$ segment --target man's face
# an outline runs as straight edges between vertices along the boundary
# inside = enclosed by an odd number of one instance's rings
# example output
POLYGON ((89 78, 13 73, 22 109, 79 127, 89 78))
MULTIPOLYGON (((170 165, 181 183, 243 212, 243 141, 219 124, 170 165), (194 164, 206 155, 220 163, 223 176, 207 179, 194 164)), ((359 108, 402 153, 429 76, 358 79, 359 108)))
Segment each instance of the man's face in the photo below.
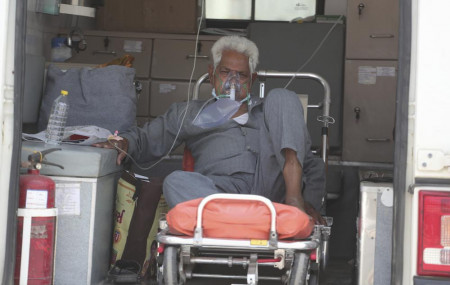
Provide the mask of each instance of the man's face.
POLYGON ((223 84, 227 79, 230 73, 234 73, 239 74, 240 89, 240 93, 236 95, 236 100, 241 100, 245 98, 250 91, 251 85, 251 80, 252 74, 250 73, 249 62, 249 58, 243 54, 230 50, 223 51, 221 60, 214 71, 214 67, 210 66, 209 73, 211 83, 215 89, 217 95, 219 95, 223 84))

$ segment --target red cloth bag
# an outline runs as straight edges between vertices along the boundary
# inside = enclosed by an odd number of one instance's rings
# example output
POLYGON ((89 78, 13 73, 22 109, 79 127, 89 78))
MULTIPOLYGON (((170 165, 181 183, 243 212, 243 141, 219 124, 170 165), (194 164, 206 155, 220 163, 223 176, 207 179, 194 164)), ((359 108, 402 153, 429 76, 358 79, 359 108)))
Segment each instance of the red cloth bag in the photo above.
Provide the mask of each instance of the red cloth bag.
MULTIPOLYGON (((258 201, 238 200, 220 199, 222 200, 213 200, 206 204, 203 211, 203 236, 206 237, 240 239, 258 239, 267 240, 269 237, 271 212, 264 203, 258 201)), ((295 207, 277 203, 273 203, 277 213, 276 222, 276 228, 279 239, 303 239, 310 236, 314 227, 314 223, 309 215, 295 207)), ((197 219, 197 210, 199 205, 203 198, 193 199, 179 204, 167 213, 167 220, 170 232, 176 234, 193 235, 197 219)))

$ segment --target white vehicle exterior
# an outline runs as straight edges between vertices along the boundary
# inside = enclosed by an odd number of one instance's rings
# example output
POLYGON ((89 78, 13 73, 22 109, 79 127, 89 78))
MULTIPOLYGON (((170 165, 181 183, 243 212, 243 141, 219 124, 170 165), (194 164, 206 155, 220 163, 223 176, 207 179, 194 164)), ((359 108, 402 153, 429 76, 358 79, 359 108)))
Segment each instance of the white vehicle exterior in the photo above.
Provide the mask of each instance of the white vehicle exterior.
MULTIPOLYGON (((433 275, 417 278, 417 272, 419 217, 418 194, 420 189, 429 189, 449 194, 450 188, 450 126, 448 122, 450 111, 450 27, 448 16, 450 9, 450 0, 406 0, 401 2, 400 10, 401 26, 399 80, 398 84, 394 186, 394 228, 393 235, 392 284, 449 284, 450 277, 434 277, 433 275)), ((18 183, 18 161, 20 146, 20 118, 17 122, 21 94, 20 79, 24 77, 22 68, 24 53, 19 43, 24 40, 23 30, 24 15, 18 8, 24 5, 22 1, 2 0, 0 6, 0 126, 0 274, 1 284, 13 284, 15 230, 15 219, 18 183), (16 7, 19 13, 16 19, 16 7)), ((450 272, 449 263, 446 274, 450 272)), ((448 224, 444 228, 449 232, 448 224)))
MULTIPOLYGON (((428 274, 418 277, 419 236, 423 230, 419 225, 419 216, 423 210, 419 206, 419 193, 423 190, 430 190, 438 192, 450 197, 450 127, 447 123, 447 117, 450 104, 450 93, 449 84, 450 72, 448 68, 450 64, 450 27, 446 19, 446 12, 450 7, 450 2, 437 0, 427 1, 415 0, 410 3, 403 3, 404 25, 399 33, 411 31, 411 41, 401 43, 400 53, 411 52, 410 62, 404 57, 401 62, 404 68, 410 63, 410 70, 399 70, 399 87, 402 81, 401 76, 408 75, 408 88, 399 88, 397 98, 401 96, 409 96, 407 112, 399 115, 404 117, 397 118, 396 127, 407 126, 403 136, 396 143, 396 156, 394 166, 397 172, 396 181, 396 202, 394 212, 394 247, 392 284, 450 284, 450 264, 444 265, 444 277, 434 277, 442 273, 428 274), (411 20, 411 27, 404 26, 411 20), (407 7, 411 10, 408 16, 407 7), (398 121, 403 120, 403 124, 398 121)), ((441 239, 449 229, 449 225, 443 225, 441 229, 441 239)), ((398 130, 395 135, 399 135, 402 131, 398 130)))
POLYGON ((0 121, 0 163, 0 194, 2 198, 0 201, 0 248, 0 280, 2 280, 2 284, 8 284, 7 279, 13 280, 6 275, 12 275, 11 266, 12 261, 8 247, 11 247, 11 240, 8 240, 8 231, 15 230, 10 224, 9 208, 16 206, 10 204, 10 193, 11 185, 15 185, 10 180, 10 171, 14 164, 12 162, 14 143, 14 132, 19 131, 14 129, 14 104, 16 104, 14 97, 14 85, 15 39, 16 19, 15 15, 16 11, 16 1, 8 1, 0 1, 0 121), (3 269, 10 267, 7 271, 3 269))

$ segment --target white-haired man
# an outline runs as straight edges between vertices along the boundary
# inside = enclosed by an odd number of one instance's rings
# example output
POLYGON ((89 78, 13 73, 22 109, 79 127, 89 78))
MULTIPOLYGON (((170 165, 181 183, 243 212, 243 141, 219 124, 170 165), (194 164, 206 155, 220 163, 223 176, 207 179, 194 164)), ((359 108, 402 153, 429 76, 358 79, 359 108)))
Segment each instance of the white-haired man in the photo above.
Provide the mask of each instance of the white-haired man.
MULTIPOLYGON (((295 93, 284 89, 273 89, 264 100, 250 97, 250 88, 256 76, 254 72, 258 63, 258 49, 254 43, 246 38, 235 36, 227 36, 218 40, 212 47, 213 64, 209 68, 209 76, 213 89, 213 95, 218 99, 207 102, 198 101, 173 103, 166 113, 141 128, 134 128, 120 135, 125 139, 117 142, 118 146, 127 152, 139 162, 153 161, 166 155, 176 139, 175 147, 184 142, 191 152, 195 161, 195 172, 175 171, 165 178, 163 188, 164 195, 171 208, 181 202, 217 193, 237 193, 262 195, 276 202, 280 202, 295 206, 305 211, 318 221, 323 222, 318 212, 325 194, 324 166, 320 158, 314 157, 310 150, 311 143, 304 119, 302 106, 295 93), (220 113, 223 102, 230 103, 235 108, 230 116, 211 124, 202 126, 197 121, 220 113), (223 97, 230 97, 230 92, 224 91, 224 86, 233 87, 232 101, 221 101, 223 97), (219 101, 221 106, 215 106, 219 101)), ((126 155, 120 151, 116 162, 120 164, 126 155)), ((108 142, 95 145, 101 147, 112 147, 108 142)))

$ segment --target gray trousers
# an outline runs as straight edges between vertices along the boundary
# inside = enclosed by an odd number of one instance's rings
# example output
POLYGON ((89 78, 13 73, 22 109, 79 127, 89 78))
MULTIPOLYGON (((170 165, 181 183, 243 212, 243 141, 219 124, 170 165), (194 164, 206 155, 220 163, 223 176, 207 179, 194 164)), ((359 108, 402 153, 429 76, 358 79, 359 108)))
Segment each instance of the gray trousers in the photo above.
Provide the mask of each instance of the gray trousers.
POLYGON ((221 193, 228 193, 251 194, 248 190, 249 186, 247 181, 251 181, 251 177, 242 179, 234 177, 230 177, 222 176, 223 180, 216 176, 212 178, 196 172, 177 171, 173 172, 164 179, 163 190, 164 196, 170 208, 174 207, 177 204, 186 201, 198 198, 202 198, 212 194, 221 193))
POLYGON ((214 176, 210 177, 194 172, 175 171, 166 177, 163 186, 164 195, 169 207, 173 207, 178 203, 197 198, 204 197, 216 193, 234 193, 262 195, 275 202, 284 202, 285 186, 282 172, 285 160, 283 149, 290 148, 297 152, 297 156, 303 168, 303 197, 319 211, 322 206, 322 200, 325 194, 325 175, 323 162, 320 158, 314 157, 310 150, 311 143, 303 115, 303 108, 296 94, 284 89, 275 89, 270 92, 263 104, 263 111, 255 114, 256 118, 260 122, 259 133, 259 153, 254 174, 237 173, 230 176, 214 176))

